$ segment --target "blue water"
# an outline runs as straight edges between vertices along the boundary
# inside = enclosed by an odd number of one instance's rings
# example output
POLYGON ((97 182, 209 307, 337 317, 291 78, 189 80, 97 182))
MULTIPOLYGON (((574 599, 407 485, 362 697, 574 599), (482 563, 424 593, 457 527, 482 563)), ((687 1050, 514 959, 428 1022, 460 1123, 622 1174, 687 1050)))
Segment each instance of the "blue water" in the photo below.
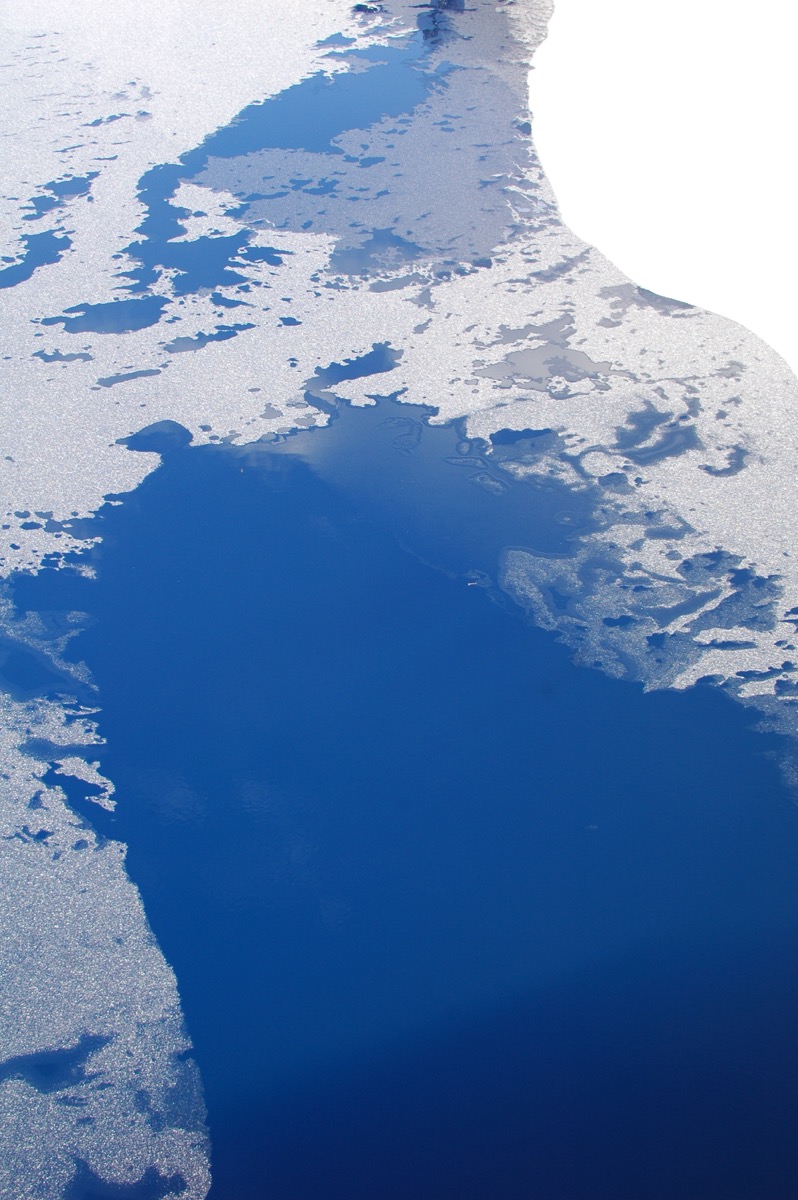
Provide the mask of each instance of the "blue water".
MULTIPOLYGON (((449 237, 431 247, 422 237, 426 213, 418 214, 415 200, 383 205, 364 221, 353 218, 352 205, 367 199, 363 180, 369 169, 386 162, 385 153, 363 153, 386 118, 401 118, 397 138, 433 95, 449 89, 451 78, 461 72, 440 55, 446 38, 458 36, 450 18, 465 8, 460 0, 420 4, 415 31, 383 45, 359 47, 330 38, 326 55, 337 68, 342 58, 357 69, 317 72, 279 93, 245 106, 235 117, 173 163, 158 163, 142 174, 136 191, 146 213, 115 277, 126 297, 107 304, 80 303, 40 319, 43 326, 62 325, 65 333, 121 333, 148 328, 162 320, 171 303, 156 291, 167 285, 176 298, 212 291, 213 302, 227 307, 241 302, 223 295, 223 289, 249 290, 254 264, 282 267, 287 252, 251 243, 264 219, 277 228, 325 231, 342 240, 330 258, 329 274, 363 276, 374 270, 445 253, 448 266, 463 272, 490 261, 487 253, 516 220, 507 201, 487 199, 483 193, 517 162, 503 137, 494 161, 485 148, 503 122, 514 128, 511 141, 524 160, 515 107, 519 98, 505 87, 483 103, 485 124, 472 132, 482 166, 471 180, 442 178, 438 207, 458 213, 449 237), (190 212, 174 201, 180 183, 190 179, 207 182, 207 171, 223 172, 211 185, 238 197, 228 214, 242 222, 236 234, 202 236, 181 241, 190 212), (302 151, 301 178, 283 164, 269 166, 268 152, 302 151), (365 139, 353 155, 338 142, 356 131, 365 139), (419 224, 419 242, 396 231, 408 223, 419 224), (462 204, 462 188, 473 189, 472 204, 462 204), (288 197, 290 204, 273 209, 272 202, 288 197), (252 185, 236 180, 241 168, 252 185)), ((69 239, 49 231, 24 237, 25 256, 0 271, 0 287, 9 287, 30 277, 37 267, 55 262, 71 247, 69 239)), ((96 172, 83 177, 45 184, 43 196, 32 198, 32 220, 78 196, 88 196, 96 172)), ((472 93, 466 86, 451 103, 475 112, 472 93)), ((220 337, 203 332, 195 345, 181 337, 179 350, 196 349, 220 337)), ((373 187, 373 203, 390 195, 388 178, 373 187)), ((406 162, 389 176, 394 182, 409 169, 412 153, 406 162)), ((111 384, 140 376, 111 377, 111 384)), ((387 153, 393 142, 376 142, 387 153)))
POLYGON ((0 261, 8 261, 12 264, 0 269, 0 289, 10 288, 30 279, 38 267, 56 264, 71 246, 72 242, 68 236, 49 230, 38 233, 22 235, 21 240, 26 250, 19 261, 13 262, 9 257, 3 257, 0 261))
POLYGON ((557 492, 485 485, 478 452, 453 429, 429 428, 421 411, 386 400, 370 410, 342 409, 332 426, 247 453, 228 447, 195 448, 173 422, 129 440, 131 451, 161 446, 164 464, 119 506, 104 511, 96 582, 51 571, 16 583, 21 608, 86 610, 94 620, 72 649, 92 667, 101 693, 102 765, 119 787, 118 815, 91 817, 105 835, 123 838, 155 933, 174 969, 205 1085, 213 1146, 214 1200, 620 1200, 794 1200, 798 1187, 795 1068, 797 1043, 798 810, 744 710, 710 687, 657 695, 574 666, 553 637, 532 628, 483 581, 508 543, 566 554, 573 524, 563 524, 557 492))
POLYGON ((148 296, 147 297, 92 304, 81 304, 64 309, 65 313, 74 315, 40 318, 40 324, 47 326, 61 324, 65 332, 72 333, 90 332, 107 333, 121 333, 135 331, 157 324, 168 302, 164 297, 148 296))
POLYGON ((230 158, 268 148, 303 149, 310 152, 344 154, 334 141, 339 135, 354 129, 366 129, 385 117, 395 117, 411 111, 426 99, 434 82, 434 76, 416 68, 423 62, 423 44, 411 37, 393 48, 387 45, 348 52, 350 57, 375 64, 362 73, 315 74, 269 99, 247 106, 231 123, 209 136, 199 149, 181 160, 194 172, 210 158, 230 158))
MULTIPOLYGON (((385 46, 349 52, 370 67, 361 72, 317 73, 273 97, 248 105, 227 125, 213 132, 202 144, 182 156, 178 164, 160 164, 146 172, 139 184, 139 197, 147 213, 137 232, 143 237, 127 246, 127 252, 138 265, 122 274, 132 292, 146 291, 158 281, 164 268, 176 268, 175 292, 180 296, 206 287, 221 288, 247 282, 235 267, 259 261, 281 266, 283 258, 272 248, 250 246, 251 229, 229 237, 206 237, 176 244, 173 239, 185 231, 181 222, 189 213, 171 202, 180 181, 197 175, 213 159, 228 159, 266 149, 296 149, 344 156, 333 140, 351 129, 366 129, 383 118, 409 112, 422 103, 441 80, 436 74, 418 69, 424 53, 423 38, 411 38, 394 47, 385 46)), ((335 185, 327 181, 312 194, 323 194, 335 185)))
POLYGON ((66 207, 67 201, 73 198, 88 196, 91 190, 92 182, 99 175, 97 171, 88 173, 85 177, 69 177, 56 181, 51 181, 43 186, 42 191, 46 194, 32 197, 29 203, 32 212, 24 214, 23 219, 29 221, 38 220, 52 210, 66 207))

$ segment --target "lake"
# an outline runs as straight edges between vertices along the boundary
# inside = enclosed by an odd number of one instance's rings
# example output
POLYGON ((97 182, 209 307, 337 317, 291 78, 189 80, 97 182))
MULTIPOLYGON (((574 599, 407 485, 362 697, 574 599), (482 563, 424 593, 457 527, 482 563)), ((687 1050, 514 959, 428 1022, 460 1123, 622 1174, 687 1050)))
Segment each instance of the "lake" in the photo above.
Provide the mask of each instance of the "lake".
MULTIPOLYGON (((684 1197, 791 1197, 798 1181, 798 1154, 793 1136, 798 812, 771 756, 777 742, 753 731, 747 712, 710 687, 656 694, 575 666, 552 635, 535 629, 477 574, 502 534, 501 497, 472 483, 450 459, 459 432, 425 424, 424 413, 389 401, 364 409, 342 407, 330 426, 249 451, 188 445, 172 430, 156 430, 142 446, 162 445, 165 463, 130 498, 104 511, 96 582, 48 571, 16 585, 21 607, 84 609, 95 622, 73 646, 94 672, 102 697, 103 768, 120 791, 118 815, 94 820, 100 832, 128 843, 128 866, 179 986, 205 1089, 212 1143, 213 1200, 397 1197, 684 1197), (458 535, 440 539, 438 515, 461 511, 458 535)), ((546 540, 546 518, 527 511, 526 540, 546 540)))

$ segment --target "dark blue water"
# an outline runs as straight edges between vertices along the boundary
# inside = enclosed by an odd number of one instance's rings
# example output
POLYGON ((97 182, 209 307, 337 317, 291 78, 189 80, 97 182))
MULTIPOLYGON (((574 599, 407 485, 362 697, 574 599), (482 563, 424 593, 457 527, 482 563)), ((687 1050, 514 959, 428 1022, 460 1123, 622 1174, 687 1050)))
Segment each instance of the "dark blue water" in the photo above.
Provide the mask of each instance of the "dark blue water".
POLYGON ((142 448, 161 437, 165 464, 119 506, 105 511, 97 582, 51 572, 16 584, 21 608, 84 608, 95 620, 73 649, 89 662, 102 692, 103 767, 118 785, 119 811, 101 829, 130 843, 128 862, 161 946, 174 968, 205 1084, 214 1154, 213 1200, 642 1200, 793 1200, 797 1192, 798 812, 745 712, 712 688, 653 695, 571 665, 565 650, 463 577, 468 568, 490 571, 508 542, 564 553, 569 535, 556 492, 482 487, 456 456, 458 431, 426 427, 422 412, 385 402, 372 410, 344 410, 330 428, 248 454, 226 447, 192 448, 176 426, 130 442, 142 448))

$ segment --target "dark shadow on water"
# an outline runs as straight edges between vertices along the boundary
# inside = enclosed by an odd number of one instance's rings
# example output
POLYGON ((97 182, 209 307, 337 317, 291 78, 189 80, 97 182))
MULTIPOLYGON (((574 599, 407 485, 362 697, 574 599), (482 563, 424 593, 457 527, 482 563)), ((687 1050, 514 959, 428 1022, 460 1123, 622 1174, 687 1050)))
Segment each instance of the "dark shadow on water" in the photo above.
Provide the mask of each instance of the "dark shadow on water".
POLYGON ((118 785, 119 815, 96 822, 129 844, 128 864, 164 953, 175 968, 206 1091, 214 1153, 213 1200, 485 1200, 753 1200, 792 1200, 798 1190, 795 1008, 798 814, 745 711, 711 688, 654 695, 573 666, 564 648, 493 603, 463 572, 491 570, 508 542, 567 554, 572 528, 556 520, 567 497, 542 488, 510 492, 475 484, 456 430, 430 428, 415 410, 388 404, 345 412, 327 429, 253 451, 187 446, 179 428, 150 428, 140 445, 167 438, 163 466, 120 506, 106 510, 97 582, 50 572, 15 584, 20 608, 79 608, 96 620, 74 643, 101 686, 102 768, 118 785))

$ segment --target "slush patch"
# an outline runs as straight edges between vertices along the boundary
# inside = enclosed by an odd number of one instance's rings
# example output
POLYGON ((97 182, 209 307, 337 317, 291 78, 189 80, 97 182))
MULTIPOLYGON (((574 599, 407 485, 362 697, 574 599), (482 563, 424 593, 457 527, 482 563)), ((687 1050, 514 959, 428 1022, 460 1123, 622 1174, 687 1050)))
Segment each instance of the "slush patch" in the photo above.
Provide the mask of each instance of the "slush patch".
POLYGON ((108 377, 98 378, 97 383, 103 387, 111 387, 117 384, 142 378, 156 376, 162 373, 160 369, 143 369, 125 373, 121 373, 108 377))
POLYGON ((694 425, 675 425, 666 429, 658 440, 649 446, 642 446, 634 450, 626 450, 626 457, 639 465, 646 465, 660 461, 665 458, 679 455, 691 449, 699 448, 700 444, 694 425))
POLYGON ((376 229, 358 246, 338 249, 332 256, 330 265, 332 270, 351 275, 365 275, 376 270, 395 270, 421 257, 423 253, 422 247, 416 243, 400 236, 387 229, 376 229))
POLYGON ((727 452, 727 462, 725 467, 717 467, 707 464, 700 464, 700 469, 713 476, 718 477, 727 477, 737 474, 745 468, 748 451, 743 447, 737 446, 727 452))
POLYGON ((58 362, 65 363, 77 361, 92 361, 92 355, 87 352, 80 352, 63 354, 60 350, 56 350, 50 353, 43 351, 37 351, 31 356, 39 358, 46 363, 58 362))

